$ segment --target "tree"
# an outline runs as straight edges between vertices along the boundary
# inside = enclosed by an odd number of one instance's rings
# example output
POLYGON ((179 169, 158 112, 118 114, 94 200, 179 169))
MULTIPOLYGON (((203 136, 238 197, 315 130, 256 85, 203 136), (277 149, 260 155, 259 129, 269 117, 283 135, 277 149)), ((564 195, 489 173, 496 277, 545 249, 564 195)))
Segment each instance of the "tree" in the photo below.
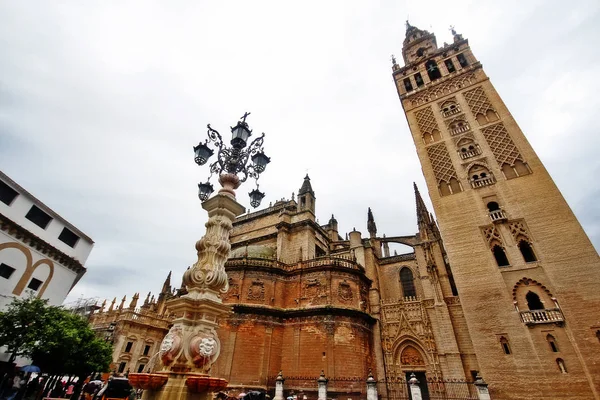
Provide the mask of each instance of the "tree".
POLYGON ((48 308, 47 301, 32 296, 22 299, 16 298, 8 307, 7 311, 0 313, 0 346, 5 346, 10 354, 9 363, 13 363, 17 356, 31 357, 37 341, 43 336, 42 333, 45 329, 46 318, 45 318, 48 308))
POLYGON ((32 296, 24 299, 15 299, 9 306, 7 311, 0 314, 0 346, 6 346, 11 355, 10 363, 18 356, 25 356, 32 359, 33 363, 49 374, 57 374, 72 375, 83 377, 93 372, 107 371, 112 360, 112 349, 111 345, 96 337, 88 322, 81 317, 70 313, 62 307, 48 306, 47 300, 42 300, 32 296))
POLYGON ((107 371, 112 360, 112 348, 110 344, 98 338, 89 326, 88 322, 79 316, 70 313, 61 308, 48 309, 47 319, 53 322, 47 325, 43 334, 44 339, 36 343, 32 352, 32 357, 34 364, 40 367, 45 372, 52 374, 63 374, 84 377, 95 371, 107 371))

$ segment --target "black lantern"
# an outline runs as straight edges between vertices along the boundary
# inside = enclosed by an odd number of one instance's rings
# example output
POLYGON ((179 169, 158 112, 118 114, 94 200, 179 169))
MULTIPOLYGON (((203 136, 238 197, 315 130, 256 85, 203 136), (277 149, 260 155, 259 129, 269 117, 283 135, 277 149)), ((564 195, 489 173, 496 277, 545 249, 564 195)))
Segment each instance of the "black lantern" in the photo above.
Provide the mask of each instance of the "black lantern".
POLYGON ((232 133, 232 137, 231 144, 234 148, 240 149, 246 146, 247 141, 251 134, 251 129, 250 131, 247 124, 243 121, 239 121, 237 125, 231 129, 232 133))
POLYGON ((258 190, 258 186, 257 184, 257 188, 252 191, 249 193, 250 199, 250 203, 253 208, 257 208, 260 204, 263 198, 265 197, 265 193, 261 192, 258 190))
POLYGON ((201 201, 206 201, 209 197, 214 191, 213 185, 208 181, 204 183, 199 183, 198 186, 199 189, 198 196, 201 201))
POLYGON ((199 166, 204 165, 207 161, 214 153, 214 151, 207 146, 207 141, 204 143, 199 143, 199 145, 194 147, 195 157, 195 161, 199 166))
POLYGON ((270 158, 263 153, 265 152, 260 151, 252 157, 252 162, 254 163, 254 167, 255 169, 258 173, 262 173, 265 169, 267 164, 270 162, 270 158))
MULTIPOLYGON (((223 138, 220 133, 208 124, 207 141, 194 146, 195 162, 200 166, 204 165, 214 153, 218 159, 209 165, 210 175, 217 174, 222 187, 226 187, 225 181, 237 181, 237 185, 251 178, 258 181, 259 177, 271 160, 264 152, 263 145, 265 133, 259 135, 249 142, 252 132, 245 119, 251 114, 247 111, 235 126, 231 128, 232 137, 230 146, 224 143, 223 138), (212 142, 214 150, 207 145, 212 142)), ((201 201, 206 201, 214 191, 212 184, 208 181, 198 184, 199 191, 198 195, 201 201)), ((252 207, 257 208, 266 194, 258 190, 258 183, 256 189, 249 193, 252 207)), ((230 188, 224 191, 231 194, 230 188)))

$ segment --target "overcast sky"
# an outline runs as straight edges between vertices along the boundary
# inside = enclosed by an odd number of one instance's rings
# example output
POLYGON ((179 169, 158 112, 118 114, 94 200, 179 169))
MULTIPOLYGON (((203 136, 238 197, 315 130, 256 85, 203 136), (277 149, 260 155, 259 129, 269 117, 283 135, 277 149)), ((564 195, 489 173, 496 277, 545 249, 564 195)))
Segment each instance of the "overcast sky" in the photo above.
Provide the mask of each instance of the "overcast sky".
MULTIPOLYGON (((334 212, 342 234, 355 228, 366 234, 367 206, 372 208, 380 234, 405 235, 417 232, 412 181, 427 193, 414 146, 392 79, 390 54, 400 57, 407 16, 414 26, 436 32, 438 44, 451 41, 450 25, 469 39, 472 49, 598 249, 600 245, 600 169, 598 121, 600 82, 600 3, 596 1, 384 1, 219 2, 145 1, 0 1, 0 169, 96 241, 87 263, 88 272, 68 298, 87 297, 107 298, 159 290, 170 269, 177 286, 186 267, 195 261, 194 243, 203 235, 206 217, 197 198, 197 182, 208 177, 207 169, 194 165, 192 147, 205 138, 207 122, 228 137, 228 130, 246 110, 253 113, 247 120, 255 133, 266 132, 265 148, 272 161, 260 180, 267 195, 262 205, 297 192, 307 171, 317 196, 317 216, 323 225, 334 212)), ((247 196, 253 185, 247 183, 239 189, 238 200, 249 208, 247 196)))

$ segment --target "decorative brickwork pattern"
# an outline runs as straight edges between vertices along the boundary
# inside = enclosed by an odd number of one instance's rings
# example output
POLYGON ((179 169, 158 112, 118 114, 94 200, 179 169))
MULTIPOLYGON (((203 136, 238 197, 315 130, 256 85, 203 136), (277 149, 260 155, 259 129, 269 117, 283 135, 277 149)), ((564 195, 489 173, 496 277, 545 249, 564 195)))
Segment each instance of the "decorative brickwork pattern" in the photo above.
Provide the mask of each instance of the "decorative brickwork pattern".
POLYGON ((531 242, 531 237, 526 226, 525 222, 521 220, 522 221, 510 221, 509 228, 511 233, 515 241, 518 242, 520 238, 523 238, 530 242, 531 242))
POLYGON ((428 102, 454 92, 473 83, 476 79, 475 74, 471 73, 458 76, 448 81, 439 83, 432 88, 418 94, 411 99, 411 104, 414 106, 427 103, 428 102))
POLYGON ((512 140, 503 124, 501 122, 496 124, 482 129, 482 132, 490 147, 499 165, 501 166, 505 163, 512 166, 516 160, 524 161, 518 149, 512 140))
POLYGON ((415 113, 416 119, 421 133, 431 133, 435 130, 439 130, 439 128, 432 111, 431 107, 427 107, 427 108, 420 110, 415 113))
POLYGON ((486 95, 484 91, 480 86, 474 89, 466 92, 464 92, 464 96, 471 110, 473 115, 481 114, 485 115, 488 110, 495 111, 486 95))
POLYGON ((444 143, 440 143, 426 148, 427 152, 432 165, 433 171, 438 182, 444 181, 445 182, 449 182, 451 178, 458 178, 449 155, 446 145, 444 143))
POLYGON ((496 225, 490 225, 482 228, 483 234, 487 242, 490 246, 495 242, 498 242, 498 244, 503 245, 503 242, 499 232, 496 227, 496 225))

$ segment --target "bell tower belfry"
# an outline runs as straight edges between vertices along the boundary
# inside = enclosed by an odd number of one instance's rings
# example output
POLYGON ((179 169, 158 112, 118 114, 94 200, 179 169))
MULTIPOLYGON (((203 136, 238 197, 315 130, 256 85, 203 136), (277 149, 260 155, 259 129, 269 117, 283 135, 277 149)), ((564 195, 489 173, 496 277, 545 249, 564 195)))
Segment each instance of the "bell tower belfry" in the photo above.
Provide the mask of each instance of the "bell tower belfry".
POLYGON ((400 67, 393 58, 393 76, 422 167, 479 365, 481 374, 488 383, 493 398, 511 399, 600 398, 600 261, 596 251, 552 179, 470 49, 468 41, 452 28, 453 42, 438 48, 434 34, 408 24, 402 52, 405 65, 400 67))

